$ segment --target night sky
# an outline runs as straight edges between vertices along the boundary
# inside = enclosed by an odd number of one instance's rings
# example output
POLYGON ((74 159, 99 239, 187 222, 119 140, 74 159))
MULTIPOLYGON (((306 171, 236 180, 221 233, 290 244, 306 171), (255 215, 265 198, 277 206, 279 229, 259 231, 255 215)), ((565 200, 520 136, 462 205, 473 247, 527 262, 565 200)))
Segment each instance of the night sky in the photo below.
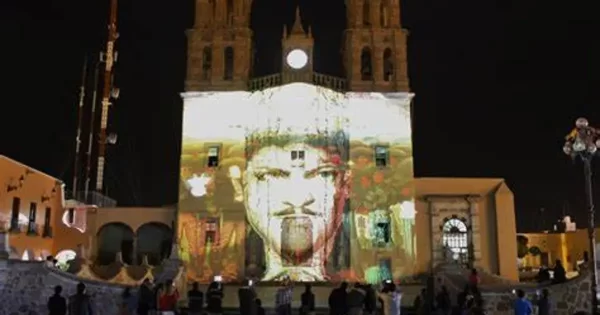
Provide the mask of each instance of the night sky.
MULTIPOLYGON (((578 116, 585 116, 600 128, 600 43, 600 20, 592 0, 553 2, 512 0, 504 1, 402 0, 402 24, 411 31, 408 43, 411 87, 416 96, 414 103, 414 132, 415 172, 417 176, 504 177, 515 194, 518 229, 522 231, 541 228, 541 222, 555 220, 564 212, 573 216, 580 226, 585 226, 582 166, 570 161, 562 152, 563 139, 578 116), (540 208, 545 208, 546 220, 540 220, 540 208)), ((4 59, 2 70, 3 81, 0 153, 65 180, 69 187, 72 181, 76 114, 82 63, 85 55, 96 58, 106 39, 106 21, 109 1, 3 1, 0 8, 4 59)), ((119 19, 118 61, 115 78, 122 95, 111 112, 111 128, 119 134, 118 144, 111 148, 105 185, 109 195, 124 205, 158 206, 176 203, 182 107, 180 96, 185 75, 186 39, 183 31, 192 25, 193 1, 120 0, 119 19)), ((316 71, 341 76, 340 44, 345 20, 343 0, 302 1, 305 16, 314 28, 316 71)), ((281 23, 292 23, 294 2, 279 0, 256 0, 252 27, 256 34, 259 61, 255 73, 268 74, 279 70, 281 23)), ((596 192, 600 192, 600 181, 595 179, 596 192)), ((593 168, 600 174, 600 165, 598 161, 593 168)))

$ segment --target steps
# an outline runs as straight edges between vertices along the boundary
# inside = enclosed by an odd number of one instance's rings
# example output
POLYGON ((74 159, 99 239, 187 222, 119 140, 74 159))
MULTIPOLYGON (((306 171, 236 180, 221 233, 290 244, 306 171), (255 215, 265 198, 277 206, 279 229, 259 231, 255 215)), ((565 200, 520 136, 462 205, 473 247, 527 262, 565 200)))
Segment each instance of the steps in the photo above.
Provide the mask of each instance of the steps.
MULTIPOLYGON (((223 312, 222 315, 240 315, 239 308, 223 308, 223 312)), ((402 307, 400 315, 415 315, 418 313, 411 307, 402 307)), ((329 308, 316 308, 314 315, 329 315, 329 308)), ((265 308, 266 315, 276 315, 274 308, 265 308)), ((292 315, 299 315, 299 311, 297 307, 292 310, 292 315)), ((181 315, 185 315, 188 314, 183 309, 181 315)))

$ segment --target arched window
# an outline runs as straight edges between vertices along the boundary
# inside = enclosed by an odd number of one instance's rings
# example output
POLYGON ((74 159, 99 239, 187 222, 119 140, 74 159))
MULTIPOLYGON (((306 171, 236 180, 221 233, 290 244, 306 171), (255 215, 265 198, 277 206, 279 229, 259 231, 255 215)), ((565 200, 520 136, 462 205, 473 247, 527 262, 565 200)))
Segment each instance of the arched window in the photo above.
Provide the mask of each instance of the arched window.
POLYGON ((361 80, 366 81, 372 80, 372 60, 371 51, 369 47, 365 47, 362 49, 361 56, 361 80))
POLYGON ((380 26, 383 27, 387 27, 388 25, 388 17, 387 6, 382 2, 381 1, 380 8, 380 26))
POLYGON ((108 265, 114 262, 118 252, 120 251, 124 262, 128 264, 133 264, 134 238, 134 233, 128 225, 120 222, 111 222, 102 226, 99 230, 97 234, 98 245, 97 262, 100 265, 108 265))
POLYGON ((202 79, 205 80, 209 80, 210 78, 211 71, 212 67, 212 50, 210 46, 206 46, 203 50, 202 59, 202 79))
POLYGON ((146 256, 150 265, 158 265, 170 255, 172 243, 172 232, 171 227, 163 223, 155 222, 149 222, 139 227, 136 232, 137 240, 137 245, 136 249, 138 258, 141 259, 146 256))
POLYGON ((390 48, 386 48, 384 51, 383 56, 383 76, 384 81, 391 81, 393 80, 394 72, 394 66, 392 50, 390 48))
POLYGON ((234 4, 233 0, 227 0, 227 4, 226 15, 227 22, 231 24, 233 20, 234 11, 234 4))
POLYGON ((455 218, 451 218, 445 222, 442 228, 443 235, 442 240, 445 251, 446 259, 463 264, 469 262, 468 251, 468 230, 466 225, 462 220, 455 218))
POLYGON ((371 25, 370 20, 370 4, 368 0, 362 0, 364 1, 363 6, 363 13, 362 11, 363 17, 362 15, 363 21, 363 26, 369 26, 371 25))
POLYGON ((229 46, 225 48, 224 53, 224 63, 225 61, 224 75, 223 79, 226 80, 231 80, 233 79, 234 59, 234 49, 229 46))

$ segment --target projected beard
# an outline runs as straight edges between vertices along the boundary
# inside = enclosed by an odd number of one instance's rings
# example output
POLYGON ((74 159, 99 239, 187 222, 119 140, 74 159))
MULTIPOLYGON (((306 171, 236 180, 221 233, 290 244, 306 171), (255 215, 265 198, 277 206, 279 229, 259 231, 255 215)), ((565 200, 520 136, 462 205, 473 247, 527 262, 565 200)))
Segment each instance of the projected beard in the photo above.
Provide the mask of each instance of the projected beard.
POLYGON ((304 141, 291 141, 286 144, 262 146, 248 156, 246 172, 243 177, 244 183, 244 200, 248 222, 263 241, 266 261, 266 271, 262 281, 280 280, 287 275, 296 281, 324 281, 328 278, 325 271, 325 263, 330 254, 342 222, 344 205, 347 197, 347 174, 336 146, 318 146, 309 144, 304 141))

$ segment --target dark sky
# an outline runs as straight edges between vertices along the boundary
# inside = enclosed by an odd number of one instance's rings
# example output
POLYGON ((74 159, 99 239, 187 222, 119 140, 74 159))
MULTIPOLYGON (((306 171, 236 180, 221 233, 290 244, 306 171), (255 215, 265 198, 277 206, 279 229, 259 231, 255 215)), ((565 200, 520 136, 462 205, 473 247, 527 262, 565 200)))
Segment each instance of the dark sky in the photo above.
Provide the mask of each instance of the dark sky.
MULTIPOLYGON (((581 226, 586 225, 583 204, 582 168, 562 155, 563 138, 579 115, 600 126, 600 41, 600 16, 593 0, 568 1, 402 0, 403 25, 411 31, 408 44, 411 87, 416 94, 414 105, 414 129, 415 171, 417 176, 504 177, 515 194, 518 228, 523 231, 540 227, 540 207, 549 221, 559 217, 565 204, 581 226)), ((65 180, 70 186, 73 167, 76 108, 83 56, 96 54, 104 46, 108 1, 42 0, 2 2, 0 12, 3 46, 2 114, 0 153, 65 180)), ((121 0, 119 11, 119 56, 115 79, 122 93, 111 114, 111 127, 119 133, 119 143, 111 149, 106 182, 108 193, 123 205, 164 205, 176 202, 182 103, 179 94, 183 89, 186 43, 184 30, 192 25, 193 1, 121 0)), ((319 72, 341 75, 340 45, 345 19, 343 0, 302 1, 306 17, 313 25, 316 42, 316 67, 319 72)), ((257 35, 259 64, 255 71, 264 74, 276 71, 279 50, 282 23, 293 19, 293 2, 278 0, 256 0, 252 28, 257 35)), ((595 180, 596 192, 600 192, 600 181, 595 180)), ((593 168, 600 173, 600 162, 593 168)))

